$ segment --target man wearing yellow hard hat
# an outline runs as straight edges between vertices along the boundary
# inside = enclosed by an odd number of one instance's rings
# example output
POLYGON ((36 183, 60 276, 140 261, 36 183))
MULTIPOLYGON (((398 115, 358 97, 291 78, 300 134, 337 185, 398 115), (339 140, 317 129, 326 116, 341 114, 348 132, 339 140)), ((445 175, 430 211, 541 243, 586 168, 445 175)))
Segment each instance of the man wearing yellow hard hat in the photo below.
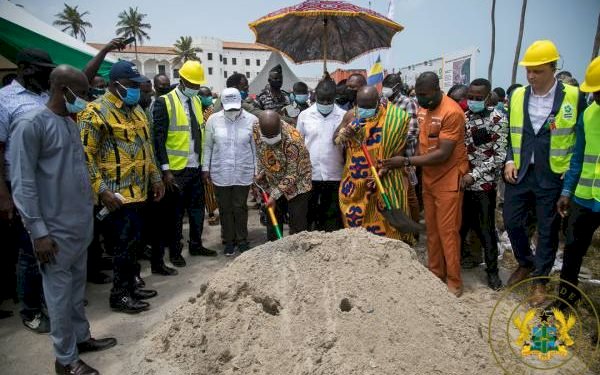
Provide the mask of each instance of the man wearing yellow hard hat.
MULTIPOLYGON (((580 88, 584 93, 593 93, 593 101, 580 117, 576 125, 576 142, 569 169, 565 176, 562 193, 557 205, 557 209, 560 215, 564 217, 568 216, 568 226, 564 252, 563 264, 560 278, 577 286, 582 261, 590 245, 594 232, 600 225, 600 57, 596 57, 587 68, 585 79, 580 88)), ((559 290, 559 296, 573 306, 580 297, 578 290, 567 283, 561 282, 559 290)))
MULTIPOLYGON (((182 233, 183 215, 187 211, 190 225, 189 234, 189 251, 191 255, 215 256, 217 252, 205 248, 202 243, 202 236, 205 206, 203 185, 201 175, 201 161, 204 127, 203 109, 201 99, 198 95, 201 85, 205 84, 204 68, 200 62, 195 60, 187 60, 179 70, 180 82, 175 89, 157 99, 153 111, 155 150, 157 161, 163 173, 163 181, 167 190, 164 205, 168 226, 166 236, 165 245, 169 247, 171 263, 177 267, 184 267, 186 262, 182 255, 182 233)), ((153 267, 161 268, 162 256, 155 256, 153 267)), ((162 250, 156 254, 163 254, 162 250)))
MULTIPOLYGON (((555 77, 557 62, 560 57, 556 47, 550 40, 538 40, 529 46, 520 65, 526 67, 528 86, 516 88, 512 93, 509 102, 509 131, 507 155, 504 171, 504 178, 506 183, 503 218, 519 266, 510 277, 507 284, 513 285, 529 277, 548 276, 553 266, 558 245, 558 235, 560 227, 560 217, 557 212, 556 205, 562 190, 564 173, 568 170, 573 148, 575 144, 575 123, 585 107, 585 101, 577 88, 557 81, 555 77), (528 213, 534 207, 537 220, 538 239, 535 256, 530 247, 526 224, 528 213)), ((530 302, 534 307, 543 304, 545 300, 545 279, 534 281, 530 302)))

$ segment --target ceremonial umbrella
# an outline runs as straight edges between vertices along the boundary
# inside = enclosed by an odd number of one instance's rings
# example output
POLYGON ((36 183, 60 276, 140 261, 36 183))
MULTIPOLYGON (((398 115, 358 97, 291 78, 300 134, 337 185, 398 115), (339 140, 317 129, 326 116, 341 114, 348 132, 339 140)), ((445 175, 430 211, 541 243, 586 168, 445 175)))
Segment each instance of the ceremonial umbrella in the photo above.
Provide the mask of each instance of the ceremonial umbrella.
POLYGON ((324 60, 324 72, 328 60, 343 63, 347 63, 366 53, 379 49, 390 48, 393 36, 402 30, 403 26, 373 11, 343 1, 309 0, 296 5, 273 12, 249 24, 255 35, 257 43, 276 50, 282 53, 295 63, 304 63, 324 60))

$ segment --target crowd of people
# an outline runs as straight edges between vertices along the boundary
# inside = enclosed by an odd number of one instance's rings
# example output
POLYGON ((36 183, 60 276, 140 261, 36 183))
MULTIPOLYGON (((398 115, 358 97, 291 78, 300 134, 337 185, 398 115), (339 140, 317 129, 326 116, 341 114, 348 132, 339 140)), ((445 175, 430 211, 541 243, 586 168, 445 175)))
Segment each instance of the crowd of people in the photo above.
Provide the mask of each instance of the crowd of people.
POLYGON ((177 276, 177 268, 185 267, 184 248, 193 256, 214 257, 218 252, 203 245, 203 224, 220 225, 224 256, 251 250, 248 235, 248 201, 260 202, 265 192, 262 209, 274 209, 278 231, 264 214, 267 240, 274 241, 286 223, 290 234, 308 230, 332 231, 355 227, 414 245, 420 234, 389 221, 386 210, 400 211, 407 223, 416 224, 424 218, 429 269, 458 297, 463 293, 461 269, 479 265, 467 243, 471 231, 481 242, 489 287, 497 291, 504 286, 498 272, 497 197, 503 197, 503 218, 518 265, 506 283, 511 286, 531 277, 534 281, 530 303, 536 307, 545 303, 546 285, 558 249, 561 218, 566 222, 565 253, 559 293, 565 303, 574 304, 580 297, 575 287, 583 258, 600 223, 600 133, 600 57, 591 62, 581 87, 567 72, 557 73, 558 50, 550 40, 537 41, 528 48, 520 64, 526 68, 528 86, 514 85, 505 90, 481 78, 443 93, 436 72, 422 72, 412 89, 405 86, 399 73, 386 75, 381 88, 368 85, 364 75, 356 74, 337 84, 326 74, 312 92, 304 82, 295 82, 291 93, 284 91, 281 66, 272 68, 266 88, 255 96, 249 94, 245 75, 231 74, 219 96, 206 86, 202 62, 188 59, 179 71, 179 82, 173 86, 167 76, 143 77, 132 62, 118 61, 105 78, 95 75, 108 52, 123 47, 123 39, 112 40, 82 71, 67 65, 55 65, 47 51, 31 48, 17 54, 17 77, 0 92, 0 228, 11 262, 4 262, 3 298, 17 292, 24 327, 37 333, 50 333, 54 346, 57 374, 98 374, 78 357, 81 352, 104 350, 117 344, 114 338, 92 339, 85 309, 85 281, 113 284, 107 301, 113 311, 134 314, 147 310, 158 291, 145 288, 139 259, 149 259, 153 275, 177 276), (533 222, 537 229, 537 247, 532 251, 528 229, 533 222), (184 215, 190 224, 186 247, 183 242, 184 215), (108 264, 113 276, 103 273, 108 264), (170 265, 164 262, 167 248, 170 265))

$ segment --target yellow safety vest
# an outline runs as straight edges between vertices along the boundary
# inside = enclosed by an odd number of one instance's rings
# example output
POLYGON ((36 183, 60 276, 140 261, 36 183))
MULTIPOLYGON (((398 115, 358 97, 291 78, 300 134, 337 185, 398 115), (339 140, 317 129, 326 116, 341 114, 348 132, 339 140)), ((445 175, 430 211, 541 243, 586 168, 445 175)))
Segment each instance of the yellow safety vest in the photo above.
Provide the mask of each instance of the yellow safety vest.
MULTIPOLYGON (((166 144, 166 148, 170 170, 180 170, 185 168, 187 164, 190 151, 189 149, 190 145, 191 129, 184 107, 176 91, 176 89, 162 96, 165 100, 166 107, 169 119, 169 126, 166 144)), ((193 111, 199 125, 201 134, 202 143, 204 139, 204 126, 203 111, 201 101, 197 95, 192 98, 193 107, 193 111)), ((202 155, 200 155, 200 163, 202 163, 202 155)))
POLYGON ((575 192, 575 196, 583 199, 594 199, 600 202, 600 107, 595 101, 584 111, 583 118, 583 122, 585 134, 585 149, 583 158, 582 171, 575 192))
MULTIPOLYGON (((575 142, 575 136, 574 127, 577 120, 577 111, 579 99, 579 91, 576 87, 564 84, 564 90, 565 96, 558 112, 553 119, 543 126, 550 126, 551 137, 550 148, 550 164, 551 170, 555 173, 563 173, 567 171, 575 142)), ((521 162, 521 150, 524 120, 524 100, 526 87, 520 87, 515 90, 512 95, 510 101, 510 128, 509 128, 511 143, 513 151, 513 160, 517 169, 519 169, 521 162)))

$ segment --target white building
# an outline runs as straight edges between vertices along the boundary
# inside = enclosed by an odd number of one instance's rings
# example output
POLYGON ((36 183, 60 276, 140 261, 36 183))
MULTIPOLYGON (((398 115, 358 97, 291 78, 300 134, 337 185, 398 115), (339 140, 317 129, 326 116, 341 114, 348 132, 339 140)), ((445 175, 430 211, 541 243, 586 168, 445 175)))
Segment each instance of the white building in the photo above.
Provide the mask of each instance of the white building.
MULTIPOLYGON (((193 46, 201 48, 202 52, 198 54, 204 67, 207 86, 217 93, 224 89, 227 77, 235 73, 245 74, 249 82, 257 76, 270 56, 271 50, 253 43, 229 42, 211 37, 198 37, 193 39, 193 46)), ((178 72, 181 64, 174 65, 172 60, 176 57, 172 46, 138 46, 137 59, 133 45, 129 45, 126 49, 111 53, 116 58, 134 62, 142 74, 151 79, 157 74, 166 74, 173 82, 177 82, 179 77, 178 72)), ((104 44, 88 43, 94 47, 100 50, 104 44)))

